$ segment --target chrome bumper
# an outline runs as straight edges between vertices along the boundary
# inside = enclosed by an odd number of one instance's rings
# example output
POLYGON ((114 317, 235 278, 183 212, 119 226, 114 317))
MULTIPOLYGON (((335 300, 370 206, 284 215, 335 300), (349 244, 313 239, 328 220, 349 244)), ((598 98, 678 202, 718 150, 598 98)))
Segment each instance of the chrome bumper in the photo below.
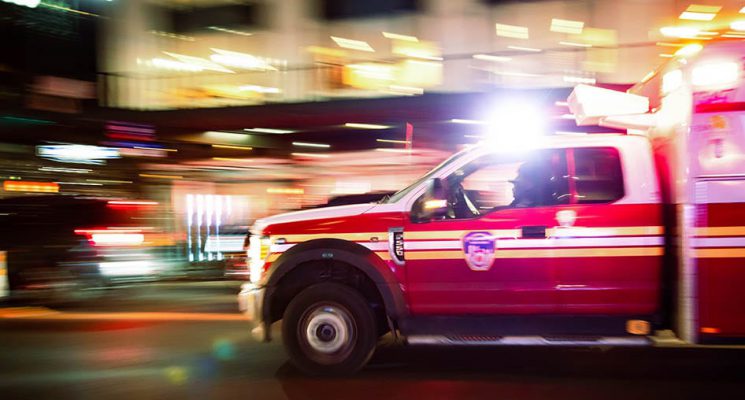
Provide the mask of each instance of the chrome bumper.
POLYGON ((264 287, 259 287, 251 283, 246 283, 241 286, 241 290, 238 296, 238 303, 239 309, 249 320, 252 327, 251 333, 256 340, 264 341, 268 340, 265 330, 265 325, 262 320, 262 310, 265 291, 264 287))

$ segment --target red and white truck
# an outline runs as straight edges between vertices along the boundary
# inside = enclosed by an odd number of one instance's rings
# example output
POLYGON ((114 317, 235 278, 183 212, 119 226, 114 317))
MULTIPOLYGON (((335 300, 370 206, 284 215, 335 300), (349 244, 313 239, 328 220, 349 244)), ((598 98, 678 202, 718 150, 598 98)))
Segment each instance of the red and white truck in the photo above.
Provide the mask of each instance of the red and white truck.
POLYGON ((745 56, 745 41, 689 47, 626 93, 579 85, 567 101, 579 125, 591 124, 627 130, 627 134, 552 135, 529 141, 530 146, 513 149, 505 144, 475 146, 457 153, 410 186, 380 202, 296 212, 259 220, 252 229, 248 251, 252 280, 239 294, 240 307, 251 319, 255 336, 270 341, 270 324, 282 319, 282 336, 292 362, 307 373, 351 373, 369 360, 379 337, 389 332, 410 344, 479 345, 632 345, 745 343, 745 56))

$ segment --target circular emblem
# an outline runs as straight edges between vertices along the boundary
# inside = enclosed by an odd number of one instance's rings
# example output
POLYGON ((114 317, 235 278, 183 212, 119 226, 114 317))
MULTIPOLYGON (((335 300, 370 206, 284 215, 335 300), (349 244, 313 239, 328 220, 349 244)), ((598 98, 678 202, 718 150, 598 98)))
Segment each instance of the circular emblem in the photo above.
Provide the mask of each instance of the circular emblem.
POLYGON ((485 271, 489 270, 495 257, 496 242, 494 237, 488 232, 472 232, 463 237, 462 244, 466 262, 470 269, 477 271, 485 271))
POLYGON ((561 210, 556 213, 556 219, 561 227, 570 227, 574 226, 577 218, 577 213, 573 210, 561 210))

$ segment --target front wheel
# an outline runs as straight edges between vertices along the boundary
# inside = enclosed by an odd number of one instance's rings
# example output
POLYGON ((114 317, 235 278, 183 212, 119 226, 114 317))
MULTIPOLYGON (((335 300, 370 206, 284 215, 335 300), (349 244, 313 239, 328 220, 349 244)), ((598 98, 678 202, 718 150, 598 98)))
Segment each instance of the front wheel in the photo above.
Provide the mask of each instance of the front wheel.
POLYGON ((309 287, 300 292, 290 303, 284 313, 282 327, 283 342, 293 364, 308 375, 342 375, 354 373, 363 367, 372 355, 376 344, 377 332, 374 315, 365 298, 352 288, 337 283, 320 283, 309 287))

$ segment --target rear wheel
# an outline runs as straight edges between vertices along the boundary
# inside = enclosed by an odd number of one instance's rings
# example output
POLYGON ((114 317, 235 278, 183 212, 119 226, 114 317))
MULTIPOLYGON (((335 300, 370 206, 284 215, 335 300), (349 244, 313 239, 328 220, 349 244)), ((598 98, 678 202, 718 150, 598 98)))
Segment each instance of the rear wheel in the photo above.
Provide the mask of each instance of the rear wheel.
POLYGON ((372 355, 377 340, 377 331, 373 312, 364 297, 352 288, 337 283, 321 283, 306 288, 291 301, 286 310, 283 319, 283 342, 293 364, 303 372, 310 375, 341 375, 354 373, 363 367, 372 355))

